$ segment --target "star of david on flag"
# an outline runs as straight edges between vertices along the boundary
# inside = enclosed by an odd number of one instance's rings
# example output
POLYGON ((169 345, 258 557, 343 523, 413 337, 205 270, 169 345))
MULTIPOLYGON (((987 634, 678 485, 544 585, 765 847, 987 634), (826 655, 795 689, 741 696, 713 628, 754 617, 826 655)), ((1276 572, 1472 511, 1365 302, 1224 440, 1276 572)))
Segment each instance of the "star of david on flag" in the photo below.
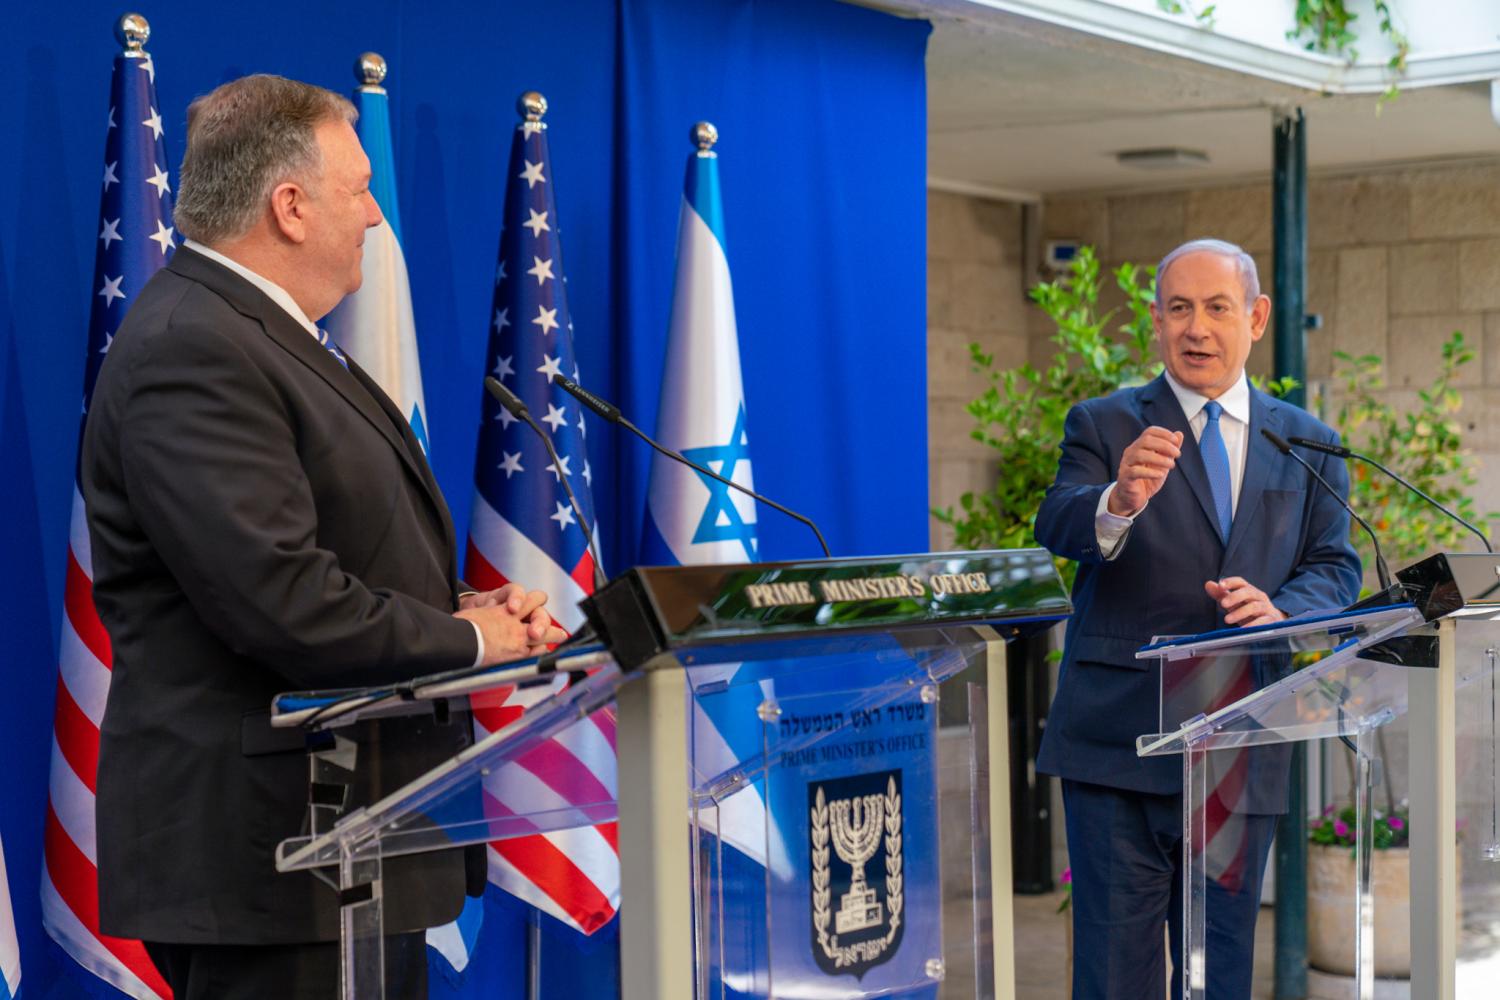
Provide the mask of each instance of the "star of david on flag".
MULTIPOLYGON (((100 980, 139 1000, 169 997, 171 992, 139 942, 110 937, 99 932, 94 806, 100 724, 109 687, 112 658, 110 642, 92 601, 92 565, 83 498, 75 480, 68 554, 48 806, 44 834, 44 868, 41 881, 43 923, 49 934, 72 958, 100 980)), ((116 55, 112 74, 88 340, 84 364, 83 410, 86 415, 98 374, 123 317, 149 278, 168 261, 175 245, 171 193, 154 82, 155 63, 143 50, 116 55)))
MULTIPOLYGON (((745 487, 753 488, 732 287, 726 253, 717 154, 706 148, 689 156, 680 215, 674 295, 656 434, 661 443, 745 487)), ((661 565, 754 562, 758 553, 754 500, 705 475, 653 454, 641 554, 645 563, 661 565)))
MULTIPOLYGON (((549 593, 549 610, 565 630, 576 631, 584 621, 577 602, 593 591, 594 560, 562 485, 565 476, 573 486, 584 518, 596 525, 582 406, 551 381, 556 374, 578 378, 559 237, 561 233, 545 125, 535 116, 516 128, 506 171, 507 187, 491 314, 486 370, 520 397, 553 439, 559 458, 554 464, 537 435, 484 393, 475 466, 476 489, 464 575, 469 585, 486 590, 514 581, 549 593)), ((614 822, 492 842, 488 851, 491 881, 586 934, 612 920, 619 903, 619 869, 614 822)), ((490 777, 485 786, 485 805, 493 815, 514 815, 615 800, 615 714, 610 708, 590 716, 490 777)), ((476 734, 481 739, 510 721, 527 706, 519 696, 474 706, 476 734)))
MULTIPOLYGON (((709 493, 709 498, 691 541, 695 545, 734 541, 743 547, 745 561, 754 561, 756 557, 756 538, 754 522, 744 520, 737 505, 737 492, 721 481, 694 470, 695 474, 709 493)), ((740 461, 749 462, 748 439, 745 430, 745 407, 741 401, 727 444, 683 449, 683 454, 690 460, 711 470, 732 481, 739 482, 736 475, 740 461)))

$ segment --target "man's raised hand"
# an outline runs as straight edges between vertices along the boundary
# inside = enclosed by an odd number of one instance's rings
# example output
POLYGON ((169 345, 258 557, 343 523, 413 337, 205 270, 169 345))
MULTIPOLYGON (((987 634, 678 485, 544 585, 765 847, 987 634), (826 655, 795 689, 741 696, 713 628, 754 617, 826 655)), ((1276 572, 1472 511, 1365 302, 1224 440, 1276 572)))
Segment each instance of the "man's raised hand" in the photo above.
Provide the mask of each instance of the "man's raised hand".
POLYGON ((1146 428, 1139 437, 1126 448, 1122 456, 1114 488, 1108 502, 1108 511, 1121 516, 1130 516, 1142 509, 1161 488, 1181 453, 1183 433, 1152 425, 1146 428))

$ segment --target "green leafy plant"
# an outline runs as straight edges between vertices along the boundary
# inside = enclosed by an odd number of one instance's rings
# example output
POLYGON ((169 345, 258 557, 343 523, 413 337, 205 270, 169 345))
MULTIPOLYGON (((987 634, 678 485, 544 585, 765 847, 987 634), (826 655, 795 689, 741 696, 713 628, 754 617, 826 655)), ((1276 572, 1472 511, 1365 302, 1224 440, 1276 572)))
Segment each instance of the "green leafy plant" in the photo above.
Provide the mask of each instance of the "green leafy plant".
MULTIPOLYGON (((1154 268, 1125 263, 1113 271, 1114 281, 1125 296, 1125 306, 1100 313, 1098 302, 1103 280, 1094 249, 1085 245, 1059 280, 1037 284, 1030 296, 1057 325, 1051 339, 1058 347, 1048 367, 1039 370, 1030 364, 1002 371, 977 343, 969 345, 974 369, 987 377, 990 386, 965 408, 976 422, 970 437, 992 447, 999 475, 992 491, 964 493, 957 507, 933 511, 938 520, 954 529, 956 545, 967 549, 1035 547, 1034 520, 1041 498, 1054 478, 1066 414, 1073 404, 1151 379, 1162 369, 1154 354, 1149 307, 1154 295, 1154 268)), ((1058 559, 1058 569, 1070 586, 1075 568, 1070 561, 1058 559)))
POLYGON ((1358 16, 1347 8, 1345 0, 1297 0, 1294 15, 1294 27, 1287 32, 1288 41, 1302 40, 1305 50, 1331 55, 1345 56, 1351 63, 1357 58, 1357 51, 1353 46, 1358 36, 1351 26, 1358 16))
MULTIPOLYGON (((1349 10, 1345 0, 1297 0, 1293 28, 1287 32, 1288 41, 1302 40, 1305 50, 1343 57, 1351 64, 1359 58, 1354 43, 1358 36, 1351 26, 1358 16, 1349 10)), ((1396 26, 1389 0, 1372 0, 1380 31, 1392 44, 1394 52, 1388 61, 1389 84, 1378 100, 1376 110, 1399 95, 1399 81, 1406 73, 1410 47, 1409 37, 1396 26)))
MULTIPOLYGON (((1462 428, 1456 417, 1463 399, 1454 385, 1461 369, 1475 359, 1461 331, 1456 331, 1442 346, 1442 364, 1434 381, 1417 393, 1415 408, 1399 413, 1382 396, 1386 386, 1381 358, 1373 355, 1354 357, 1340 351, 1335 354, 1335 378, 1340 402, 1333 421, 1348 447, 1380 462, 1471 522, 1477 520, 1473 501, 1467 494, 1476 481, 1469 452, 1462 447, 1462 428)), ((1419 498, 1364 462, 1350 461, 1350 503, 1365 516, 1379 536, 1388 562, 1398 567, 1444 548, 1462 547, 1470 535, 1448 518, 1438 516, 1419 498)), ((1363 530, 1352 524, 1351 536, 1366 566, 1373 566, 1373 554, 1363 530)))
POLYGON ((1189 0, 1157 0, 1157 8, 1168 14, 1179 15, 1185 14, 1191 17, 1200 25, 1211 30, 1215 24, 1216 4, 1211 4, 1199 10, 1195 8, 1189 0))

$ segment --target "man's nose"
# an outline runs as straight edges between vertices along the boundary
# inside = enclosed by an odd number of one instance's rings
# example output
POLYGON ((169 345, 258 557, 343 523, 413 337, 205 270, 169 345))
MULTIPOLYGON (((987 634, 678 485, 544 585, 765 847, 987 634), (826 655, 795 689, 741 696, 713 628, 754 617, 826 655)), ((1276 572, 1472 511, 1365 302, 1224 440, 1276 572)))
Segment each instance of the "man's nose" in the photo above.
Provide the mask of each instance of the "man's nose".
POLYGON ((380 224, 383 220, 383 216, 378 204, 372 193, 367 193, 368 204, 367 207, 367 228, 372 228, 380 224))
POLYGON ((1195 308, 1192 312, 1186 331, 1187 335, 1195 337, 1205 337, 1209 335, 1209 317, 1205 309, 1195 308))

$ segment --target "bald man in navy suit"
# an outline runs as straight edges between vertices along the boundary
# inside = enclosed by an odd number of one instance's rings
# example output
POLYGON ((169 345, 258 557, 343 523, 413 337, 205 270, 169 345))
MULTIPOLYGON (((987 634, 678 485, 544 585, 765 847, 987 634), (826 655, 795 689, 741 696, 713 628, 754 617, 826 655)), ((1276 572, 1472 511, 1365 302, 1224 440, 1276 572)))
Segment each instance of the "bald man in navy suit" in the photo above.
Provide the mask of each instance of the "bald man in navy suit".
MULTIPOLYGON (((1166 371, 1150 383, 1077 405, 1067 418, 1058 473, 1037 515, 1035 535, 1051 552, 1079 562, 1059 684, 1039 756, 1038 769, 1061 777, 1073 884, 1074 1000, 1160 1000, 1166 983, 1162 927, 1168 924, 1175 958, 1180 955, 1182 790, 1180 757, 1138 758, 1133 747, 1137 736, 1159 731, 1159 670, 1134 655, 1154 637, 1270 623, 1309 611, 1339 609, 1357 598, 1362 567, 1349 541, 1349 518, 1338 502, 1263 438, 1261 429, 1333 442, 1337 434, 1310 414, 1252 388, 1244 372, 1252 345, 1264 335, 1271 308, 1248 253, 1220 240, 1200 240, 1178 247, 1159 264, 1152 318, 1166 371)), ((1250 997, 1254 931, 1265 861, 1278 814, 1285 812, 1288 766, 1284 747, 1257 752, 1240 802, 1243 869, 1232 892, 1210 882, 1206 960, 1210 999, 1250 997)), ((1343 460, 1317 453, 1308 459, 1342 495, 1349 482, 1343 460)), ((1181 996, 1180 978, 1174 967, 1173 996, 1181 996)))

